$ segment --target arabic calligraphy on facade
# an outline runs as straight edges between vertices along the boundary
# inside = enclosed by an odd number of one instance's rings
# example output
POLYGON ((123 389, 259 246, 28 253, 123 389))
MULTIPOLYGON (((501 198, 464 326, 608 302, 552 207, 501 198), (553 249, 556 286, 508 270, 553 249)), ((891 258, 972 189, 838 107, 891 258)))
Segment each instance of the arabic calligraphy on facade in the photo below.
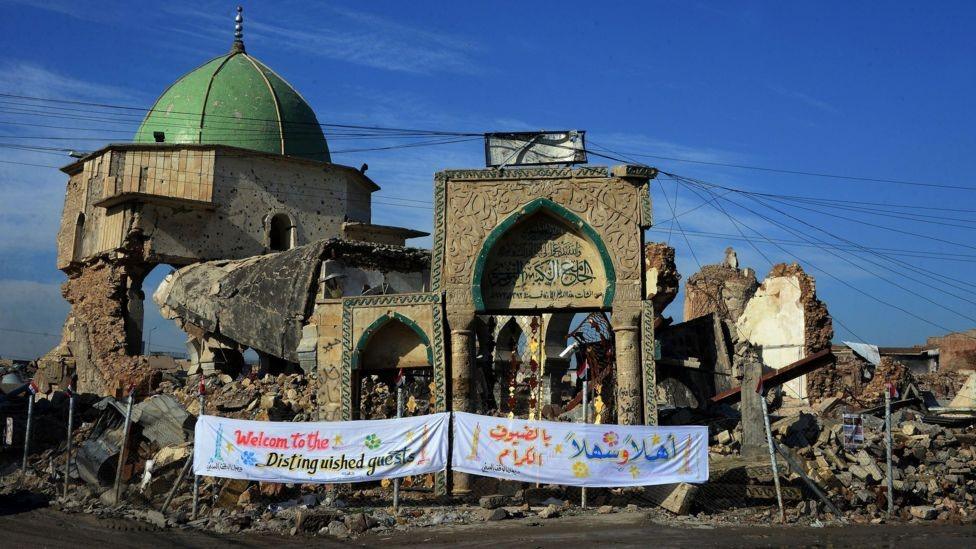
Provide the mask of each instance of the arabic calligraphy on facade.
POLYGON ((590 243, 570 229, 553 222, 536 218, 537 222, 528 222, 507 234, 495 247, 486 265, 482 279, 483 291, 488 301, 502 305, 520 301, 597 300, 602 297, 605 277, 598 253, 590 243))

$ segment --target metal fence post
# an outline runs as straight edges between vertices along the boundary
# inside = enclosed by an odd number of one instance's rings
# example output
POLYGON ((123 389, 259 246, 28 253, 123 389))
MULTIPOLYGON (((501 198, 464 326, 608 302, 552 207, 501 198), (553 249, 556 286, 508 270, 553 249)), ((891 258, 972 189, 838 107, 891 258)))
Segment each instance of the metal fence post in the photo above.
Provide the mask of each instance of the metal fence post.
MULTIPOLYGON (((196 519, 199 507, 199 499, 200 475, 194 475, 191 518, 196 519)), ((199 404, 200 408, 198 417, 204 415, 205 411, 205 381, 202 373, 201 376, 198 391, 199 404)), ((196 445, 196 441, 194 441, 194 449, 196 445)), ((190 459, 194 458, 191 454, 190 459)))
MULTIPOLYGON (((588 380, 584 379, 582 382, 582 391, 583 423, 586 424, 589 422, 588 405, 588 380)), ((587 490, 585 486, 581 488, 581 508, 586 510, 587 504, 587 490)))
POLYGON ((67 497, 69 488, 71 464, 72 442, 73 424, 75 393, 69 384, 67 391, 69 396, 68 407, 67 438, 66 445, 64 492, 64 496, 67 497))
MULTIPOLYGON (((403 417, 404 405, 404 393, 402 379, 403 374, 401 369, 401 371, 397 381, 397 417, 398 419, 403 417)), ((395 478, 393 482, 393 505, 394 513, 398 512, 400 493, 400 478, 395 478)))
POLYGON ((776 453, 772 436, 771 428, 765 394, 760 385, 759 390, 766 434, 774 482, 780 514, 781 522, 785 524, 786 520, 776 457, 776 453))
POLYGON ((29 450, 32 426, 35 395, 34 384, 33 379, 29 383, 28 394, 28 410, 25 434, 22 468, 25 475, 27 471, 29 450))
POLYGON ((887 493, 888 498, 887 507, 887 512, 889 519, 894 513, 894 495, 892 471, 892 449, 893 443, 891 421, 891 397, 892 387, 889 382, 885 392, 885 427, 886 461, 887 493))

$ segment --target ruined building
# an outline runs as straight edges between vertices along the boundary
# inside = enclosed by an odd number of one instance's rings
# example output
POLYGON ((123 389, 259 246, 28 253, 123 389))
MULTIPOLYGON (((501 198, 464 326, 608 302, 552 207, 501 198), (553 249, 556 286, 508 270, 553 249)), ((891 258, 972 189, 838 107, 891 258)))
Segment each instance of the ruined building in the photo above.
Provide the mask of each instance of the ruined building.
POLYGON ((113 395, 129 384, 147 383, 145 361, 141 356, 144 278, 157 264, 178 267, 209 260, 236 260, 287 249, 323 239, 338 238, 402 246, 407 238, 427 234, 406 229, 371 225, 370 196, 380 188, 360 170, 332 163, 326 138, 311 107, 289 83, 246 51, 239 29, 230 51, 207 62, 178 79, 162 93, 141 124, 132 143, 107 145, 62 168, 68 180, 58 240, 57 265, 69 277, 62 290, 71 307, 61 343, 41 360, 41 379, 54 384, 77 372, 79 390, 113 395))
MULTIPOLYGON (((647 166, 561 166, 442 170, 433 177, 433 246, 431 250, 407 248, 406 239, 427 233, 371 224, 370 198, 379 187, 360 170, 331 163, 325 135, 309 105, 284 80, 246 52, 239 32, 230 51, 181 77, 159 97, 130 144, 107 145, 62 169, 69 176, 58 246, 58 265, 68 276, 63 292, 71 307, 61 344, 41 360, 39 379, 51 386, 77 374, 79 391, 118 395, 130 386, 155 388, 154 372, 141 352, 144 278, 158 264, 174 268, 153 296, 162 313, 188 333, 189 376, 212 376, 226 381, 264 374, 299 373, 308 379, 315 397, 307 416, 323 420, 369 419, 386 400, 397 372, 404 369, 415 410, 479 412, 533 418, 579 419, 582 385, 571 364, 591 366, 591 412, 603 421, 624 424, 656 424, 659 405, 704 407, 713 395, 741 385, 745 364, 778 369, 828 346, 833 332, 824 304, 817 299, 813 280, 797 265, 776 265, 761 285, 751 269, 741 269, 731 248, 722 264, 707 266, 687 279, 684 323, 674 324, 662 315, 680 288, 672 247, 645 243, 645 231, 653 224, 649 184, 658 171, 647 166), (245 364, 243 352, 256 351, 259 364, 245 364)), ((788 382, 786 391, 799 399, 806 395, 805 379, 788 382)), ((453 478, 456 491, 469 490, 468 476, 453 478)))
MULTIPOLYGON (((765 369, 781 369, 819 351, 830 349, 833 333, 832 322, 825 305, 816 295, 815 282, 798 264, 776 264, 761 284, 752 269, 739 267, 735 251, 729 248, 722 263, 703 266, 700 271, 689 277, 685 285, 684 322, 664 327, 657 332, 662 348, 662 358, 659 362, 659 399, 680 406, 703 406, 709 396, 729 390, 741 383, 744 364, 760 361, 765 369)), ((797 399, 808 399, 808 376, 802 375, 783 384, 783 393, 797 399)))

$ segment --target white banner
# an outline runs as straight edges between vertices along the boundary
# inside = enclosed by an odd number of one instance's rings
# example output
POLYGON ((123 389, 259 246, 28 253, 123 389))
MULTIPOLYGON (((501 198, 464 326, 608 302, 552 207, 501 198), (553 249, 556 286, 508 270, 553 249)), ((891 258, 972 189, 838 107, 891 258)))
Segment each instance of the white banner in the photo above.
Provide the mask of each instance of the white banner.
POLYGON ((499 418, 458 412, 454 414, 452 461, 452 471, 519 481, 591 487, 616 487, 664 484, 681 482, 700 483, 708 480, 708 429, 703 426, 662 427, 646 426, 598 425, 499 418))
POLYGON ((348 483, 376 480, 442 471, 446 468, 448 439, 447 434, 448 412, 430 415, 397 419, 336 422, 267 422, 240 420, 203 415, 196 421, 193 470, 196 475, 276 482, 321 483, 348 483))

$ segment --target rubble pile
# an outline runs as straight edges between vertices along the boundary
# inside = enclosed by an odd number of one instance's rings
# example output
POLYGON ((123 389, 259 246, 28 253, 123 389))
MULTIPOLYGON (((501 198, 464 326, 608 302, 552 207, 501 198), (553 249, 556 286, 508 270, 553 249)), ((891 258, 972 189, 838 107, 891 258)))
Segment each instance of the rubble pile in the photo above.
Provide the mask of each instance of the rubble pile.
MULTIPOLYGON (((397 399, 395 389, 390 388, 395 384, 392 380, 384 380, 375 375, 363 376, 361 383, 360 410, 360 417, 364 419, 380 419, 395 418, 397 413, 397 399)), ((416 416, 429 414, 435 411, 431 409, 429 384, 426 378, 410 376, 406 381, 404 386, 405 396, 404 416, 416 416)))
MULTIPOLYGON (((225 417, 264 421, 315 421, 316 399, 315 385, 303 374, 280 374, 276 376, 243 376, 236 380, 225 374, 207 378, 205 404, 207 412, 225 417)), ((185 384, 174 381, 163 381, 157 389, 159 394, 173 394, 190 414, 199 415, 199 376, 190 376, 185 384)))
POLYGON ((864 406, 875 406, 883 404, 886 388, 890 384, 897 388, 907 388, 913 381, 912 375, 906 366, 893 360, 889 357, 882 357, 880 363, 874 370, 872 379, 866 384, 858 397, 859 402, 864 406))
MULTIPOLYGON (((976 431, 948 428, 924 423, 916 412, 906 410, 893 413, 893 478, 896 510, 902 520, 934 520, 976 522, 976 452, 972 443, 976 440, 976 431)), ((824 415, 802 414, 773 421, 771 428, 783 451, 790 454, 803 471, 844 514, 841 518, 854 522, 881 522, 885 520, 887 500, 886 490, 884 428, 883 419, 867 414, 862 415, 864 439, 862 445, 845 446, 842 419, 824 415)), ((742 434, 740 425, 713 435, 711 451, 716 458, 737 454, 742 434)), ((799 474, 789 469, 782 456, 778 456, 781 472, 787 481, 786 489, 799 489, 805 492, 803 510, 825 508, 806 488, 799 474)), ((837 412, 842 408, 833 402, 832 409, 837 412)), ((794 509, 793 515, 797 518, 803 514, 794 509)), ((703 500, 702 506, 709 509, 709 502, 703 500)))

